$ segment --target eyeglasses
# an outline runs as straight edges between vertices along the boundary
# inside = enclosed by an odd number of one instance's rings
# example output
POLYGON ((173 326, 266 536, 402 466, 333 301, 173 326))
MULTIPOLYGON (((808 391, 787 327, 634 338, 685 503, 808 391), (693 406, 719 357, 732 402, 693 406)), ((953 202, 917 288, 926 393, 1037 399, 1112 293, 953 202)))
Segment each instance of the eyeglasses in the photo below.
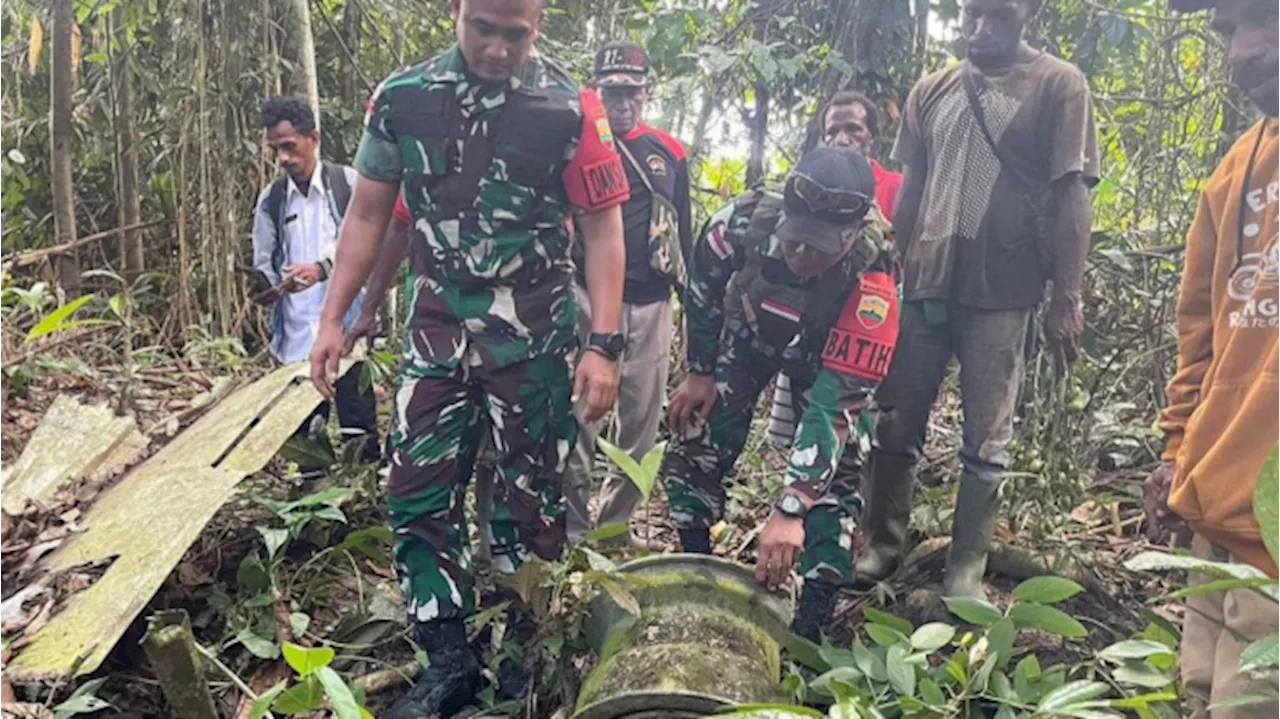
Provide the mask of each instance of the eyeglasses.
POLYGON ((604 102, 613 101, 632 100, 636 98, 644 88, 637 86, 606 86, 601 88, 601 95, 604 102))
POLYGON ((860 192, 828 188, 809 176, 798 172, 793 172, 787 181, 786 191, 804 203, 812 214, 819 215, 834 221, 855 220, 863 216, 870 205, 870 197, 860 192))

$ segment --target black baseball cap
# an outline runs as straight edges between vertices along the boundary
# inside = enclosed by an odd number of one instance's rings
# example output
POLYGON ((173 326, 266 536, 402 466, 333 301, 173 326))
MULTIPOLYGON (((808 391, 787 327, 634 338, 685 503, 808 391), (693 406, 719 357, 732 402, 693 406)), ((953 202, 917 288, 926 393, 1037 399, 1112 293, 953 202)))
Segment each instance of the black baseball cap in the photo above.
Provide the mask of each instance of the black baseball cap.
POLYGON ((876 184, 874 175, 866 159, 851 149, 832 147, 818 147, 805 154, 789 174, 785 187, 782 217, 775 231, 778 240, 784 242, 803 242, 825 252, 838 253, 844 249, 844 236, 861 222, 874 196, 876 184))
POLYGON ((615 41, 607 44, 599 50, 595 58, 593 72, 593 83, 598 86, 623 86, 642 87, 647 85, 650 68, 649 57, 643 48, 635 43, 627 41, 615 41))

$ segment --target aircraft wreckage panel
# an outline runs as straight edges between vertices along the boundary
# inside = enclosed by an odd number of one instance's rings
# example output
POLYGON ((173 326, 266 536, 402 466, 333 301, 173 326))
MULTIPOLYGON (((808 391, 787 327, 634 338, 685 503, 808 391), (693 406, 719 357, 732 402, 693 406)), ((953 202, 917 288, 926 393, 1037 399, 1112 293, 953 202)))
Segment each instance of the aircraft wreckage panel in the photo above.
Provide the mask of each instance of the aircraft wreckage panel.
POLYGON ((245 477, 262 468, 320 402, 320 396, 309 384, 305 362, 284 367, 235 392, 97 499, 83 520, 86 531, 73 537, 54 553, 46 565, 52 572, 114 560, 94 585, 70 597, 66 604, 4 668, 13 681, 30 681, 90 673, 99 666, 145 606, 220 507, 234 496, 237 485, 245 477))

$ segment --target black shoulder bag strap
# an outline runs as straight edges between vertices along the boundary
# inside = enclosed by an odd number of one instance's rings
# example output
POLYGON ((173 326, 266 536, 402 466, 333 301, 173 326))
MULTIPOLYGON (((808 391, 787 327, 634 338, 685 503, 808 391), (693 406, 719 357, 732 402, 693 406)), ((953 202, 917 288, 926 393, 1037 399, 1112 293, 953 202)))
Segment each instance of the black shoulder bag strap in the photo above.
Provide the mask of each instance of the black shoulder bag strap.
POLYGON ((971 109, 974 114, 978 126, 987 143, 1002 166, 1012 175, 1014 180, 1029 190, 1038 189, 1038 184, 1031 182, 1018 171, 1017 165, 1010 160, 992 135, 987 124, 983 107, 979 95, 976 80, 972 69, 966 66, 961 68, 961 74, 964 87, 971 109))
POLYGON ((351 197, 352 189, 347 179, 344 166, 336 164, 323 163, 324 179, 327 187, 330 191, 340 219, 345 216, 351 197))

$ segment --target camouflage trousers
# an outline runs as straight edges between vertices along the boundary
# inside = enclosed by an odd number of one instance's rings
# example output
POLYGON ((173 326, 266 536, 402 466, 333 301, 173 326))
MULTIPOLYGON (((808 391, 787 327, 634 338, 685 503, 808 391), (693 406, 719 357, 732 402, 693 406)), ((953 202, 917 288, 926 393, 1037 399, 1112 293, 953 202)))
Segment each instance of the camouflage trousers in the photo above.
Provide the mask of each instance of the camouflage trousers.
POLYGON ((571 407, 571 356, 566 350, 542 355, 499 368, 466 366, 450 367, 412 363, 402 372, 396 397, 392 459, 388 488, 388 507, 395 538, 395 556, 410 619, 418 621, 467 617, 476 611, 475 580, 464 509, 465 491, 484 437, 497 462, 493 486, 493 506, 489 524, 493 569, 512 573, 532 554, 547 560, 559 558, 566 540, 561 481, 578 429, 571 407))
MULTIPOLYGON (((759 395, 782 367, 781 362, 753 349, 749 340, 730 340, 730 347, 722 349, 715 374, 719 397, 706 423, 692 428, 684 435, 673 436, 664 455, 661 473, 667 492, 672 520, 679 529, 706 528, 723 518, 726 498, 726 477, 730 475, 747 440, 759 395)), ((874 411, 861 412, 848 437, 841 460, 827 493, 820 498, 805 518, 805 539, 798 570, 803 577, 838 584, 853 581, 854 529, 863 504, 859 488, 860 469, 869 451, 875 425, 874 411)), ((811 380, 799 380, 792 374, 792 390, 798 417, 803 413, 811 380)))

